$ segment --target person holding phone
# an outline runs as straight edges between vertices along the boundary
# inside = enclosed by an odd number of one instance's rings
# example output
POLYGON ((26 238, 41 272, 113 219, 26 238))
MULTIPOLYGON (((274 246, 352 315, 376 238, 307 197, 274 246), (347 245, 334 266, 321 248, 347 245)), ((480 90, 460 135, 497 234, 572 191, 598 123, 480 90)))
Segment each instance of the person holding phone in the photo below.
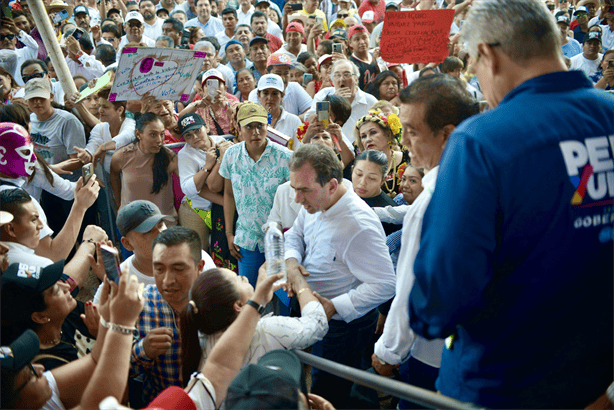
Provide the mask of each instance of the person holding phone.
POLYGON ((240 101, 235 96, 227 92, 226 87, 226 81, 221 72, 216 69, 211 69, 203 74, 202 83, 201 100, 193 102, 186 106, 179 114, 180 118, 189 113, 197 113, 204 119, 210 131, 210 135, 223 135, 230 134, 231 126, 231 114, 240 101))
POLYGON ((5 16, 0 19, 0 49, 5 49, 14 51, 17 55, 16 69, 14 73, 11 73, 19 86, 24 86, 25 84, 19 69, 26 60, 36 59, 38 54, 38 43, 28 34, 16 26, 12 18, 5 16), (16 48, 17 39, 25 46, 21 48, 16 48))

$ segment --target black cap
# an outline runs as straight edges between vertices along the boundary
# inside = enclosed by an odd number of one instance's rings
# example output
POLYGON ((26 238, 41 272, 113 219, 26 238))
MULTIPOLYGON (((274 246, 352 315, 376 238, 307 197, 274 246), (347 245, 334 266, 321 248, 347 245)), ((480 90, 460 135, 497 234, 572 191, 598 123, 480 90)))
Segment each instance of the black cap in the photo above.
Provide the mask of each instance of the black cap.
POLYGON ((266 38, 262 37, 255 36, 249 43, 249 47, 250 47, 254 44, 261 42, 268 44, 268 40, 266 38))
POLYGON ((597 31, 588 31, 584 36, 584 43, 585 43, 590 40, 597 40, 601 43, 602 43, 601 34, 597 31))
POLYGON ((28 329, 9 346, 0 347, 0 360, 2 368, 11 370, 17 373, 33 360, 39 351, 39 338, 33 330, 28 329))
POLYGON ((10 265, 2 275, 2 287, 8 283, 14 283, 27 291, 31 291, 39 294, 51 287, 59 280, 63 272, 64 264, 64 259, 55 263, 43 268, 22 263, 15 263, 10 265))
POLYGON ((179 125, 180 133, 182 137, 185 132, 197 129, 206 125, 204 119, 198 114, 194 113, 190 113, 183 116, 179 119, 179 125))
POLYGON ((116 13, 120 15, 121 17, 121 13, 119 9, 115 8, 112 8, 107 11, 107 16, 108 18, 111 14, 116 13))
POLYGON ((306 386, 301 362, 296 354, 291 351, 282 349, 269 352, 262 356, 256 364, 251 364, 244 368, 234 379, 228 389, 225 407, 235 409, 280 409, 297 408, 299 398, 298 393, 299 389, 306 394, 306 386))

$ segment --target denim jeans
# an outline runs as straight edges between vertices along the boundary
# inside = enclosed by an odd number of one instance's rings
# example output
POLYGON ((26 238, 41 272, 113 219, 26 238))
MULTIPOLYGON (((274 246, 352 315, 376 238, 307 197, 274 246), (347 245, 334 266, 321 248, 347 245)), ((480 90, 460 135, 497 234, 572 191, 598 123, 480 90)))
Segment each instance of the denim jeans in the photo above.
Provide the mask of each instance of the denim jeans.
MULTIPOLYGON (((342 364, 363 370, 369 368, 371 364, 371 356, 375 339, 374 334, 379 312, 375 309, 364 316, 349 323, 341 320, 329 320, 329 330, 323 340, 313 345, 311 354, 342 364)), ((347 408, 352 382, 329 374, 314 367, 312 373, 312 386, 311 391, 327 399, 338 409, 347 408)))
POLYGON ((258 270, 260 266, 264 263, 265 259, 265 254, 259 250, 259 246, 257 246, 255 250, 250 251, 240 246, 240 252, 242 256, 241 260, 238 261, 239 275, 247 277, 250 284, 255 287, 257 282, 258 274, 258 270))
MULTIPOLYGON (((439 372, 439 368, 430 366, 410 356, 399 368, 399 373, 403 382, 419 387, 433 391, 436 391, 435 384, 439 372)), ((399 409, 424 409, 428 407, 423 407, 415 403, 401 399, 399 402, 399 409)))

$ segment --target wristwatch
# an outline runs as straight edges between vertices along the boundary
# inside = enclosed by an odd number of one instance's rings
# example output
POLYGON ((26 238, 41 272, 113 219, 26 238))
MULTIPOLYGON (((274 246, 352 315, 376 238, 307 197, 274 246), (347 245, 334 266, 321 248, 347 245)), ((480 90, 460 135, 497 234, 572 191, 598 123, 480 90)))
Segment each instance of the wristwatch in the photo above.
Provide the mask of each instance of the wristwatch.
POLYGON ((265 308, 265 306, 259 304, 252 300, 248 300, 246 303, 246 304, 251 306, 257 310, 259 314, 262 314, 264 312, 265 308))
POLYGON ((389 364, 387 363, 376 355, 376 356, 378 360, 381 365, 385 365, 389 364))
POLYGON ((204 166, 200 169, 203 170, 207 173, 208 173, 211 171, 208 169, 204 167, 206 166, 204 166))

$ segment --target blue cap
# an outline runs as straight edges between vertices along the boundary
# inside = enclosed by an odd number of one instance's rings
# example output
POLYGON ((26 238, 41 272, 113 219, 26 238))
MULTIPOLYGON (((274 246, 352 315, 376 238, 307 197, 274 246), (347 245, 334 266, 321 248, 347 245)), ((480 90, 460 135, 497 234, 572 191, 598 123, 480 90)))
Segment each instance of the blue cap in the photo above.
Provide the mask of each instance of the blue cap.
POLYGON ((225 46, 224 51, 225 53, 227 49, 230 45, 237 44, 243 46, 243 44, 239 41, 235 39, 231 39, 225 46))

